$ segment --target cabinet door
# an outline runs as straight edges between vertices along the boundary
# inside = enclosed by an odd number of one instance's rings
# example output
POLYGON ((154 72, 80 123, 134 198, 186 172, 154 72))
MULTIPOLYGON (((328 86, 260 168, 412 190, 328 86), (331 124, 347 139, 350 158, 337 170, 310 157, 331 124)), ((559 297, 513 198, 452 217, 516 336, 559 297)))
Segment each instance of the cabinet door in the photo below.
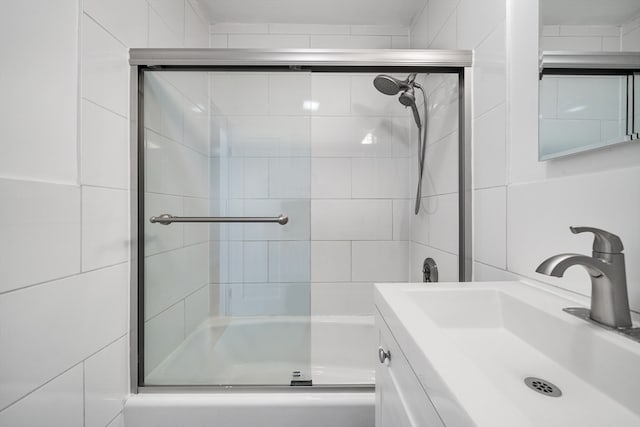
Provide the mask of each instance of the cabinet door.
POLYGON ((378 314, 376 322, 379 338, 379 347, 390 354, 390 358, 376 365, 376 427, 445 427, 430 399, 423 388, 388 327, 378 314))
POLYGON ((414 425, 410 420, 399 390, 392 372, 387 365, 379 364, 376 370, 376 427, 420 427, 414 425))

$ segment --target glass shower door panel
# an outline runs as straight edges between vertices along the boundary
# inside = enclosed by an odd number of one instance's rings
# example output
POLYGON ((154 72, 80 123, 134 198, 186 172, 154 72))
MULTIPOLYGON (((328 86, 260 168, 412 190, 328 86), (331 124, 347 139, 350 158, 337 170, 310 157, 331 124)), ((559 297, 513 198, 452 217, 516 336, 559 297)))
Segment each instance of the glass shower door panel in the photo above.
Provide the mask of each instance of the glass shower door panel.
POLYGON ((201 223, 145 224, 145 385, 282 385, 303 384, 310 379, 310 132, 309 105, 311 97, 310 74, 301 72, 146 72, 145 77, 144 107, 145 111, 146 217, 163 214, 190 217, 277 217, 282 214, 289 216, 289 223, 201 223))

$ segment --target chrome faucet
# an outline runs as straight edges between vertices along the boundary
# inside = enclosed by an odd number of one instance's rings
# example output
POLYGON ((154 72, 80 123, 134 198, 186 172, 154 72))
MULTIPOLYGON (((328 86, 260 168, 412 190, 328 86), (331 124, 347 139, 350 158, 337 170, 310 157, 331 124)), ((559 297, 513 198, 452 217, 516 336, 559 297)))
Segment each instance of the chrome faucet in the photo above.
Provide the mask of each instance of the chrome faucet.
POLYGON ((624 248, 620 238, 613 234, 600 229, 588 227, 569 227, 572 233, 590 232, 595 235, 592 256, 576 254, 562 254, 550 257, 537 267, 536 272, 550 276, 561 277, 568 268, 575 265, 582 265, 590 275, 592 284, 590 319, 612 328, 628 328, 632 326, 627 289, 624 254, 622 252, 624 248))

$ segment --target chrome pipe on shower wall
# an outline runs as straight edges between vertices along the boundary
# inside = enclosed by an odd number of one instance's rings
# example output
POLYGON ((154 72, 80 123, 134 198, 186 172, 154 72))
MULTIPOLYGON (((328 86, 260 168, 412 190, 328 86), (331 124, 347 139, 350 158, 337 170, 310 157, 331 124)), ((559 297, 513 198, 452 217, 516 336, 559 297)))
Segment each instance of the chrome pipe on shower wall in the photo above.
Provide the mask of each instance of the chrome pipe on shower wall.
POLYGON ((247 223, 277 223, 281 225, 284 225, 288 223, 289 219, 287 215, 281 214, 277 217, 180 217, 167 214, 161 214, 163 215, 150 217, 149 221, 152 223, 158 223, 164 225, 169 225, 172 223, 247 223))

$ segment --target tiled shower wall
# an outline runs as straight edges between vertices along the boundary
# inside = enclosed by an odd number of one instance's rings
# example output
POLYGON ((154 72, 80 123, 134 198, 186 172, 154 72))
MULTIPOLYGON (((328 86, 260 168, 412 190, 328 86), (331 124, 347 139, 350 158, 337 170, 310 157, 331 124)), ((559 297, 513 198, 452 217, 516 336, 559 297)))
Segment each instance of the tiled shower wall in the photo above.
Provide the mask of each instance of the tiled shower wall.
MULTIPOLYGON (((482 228, 478 226, 478 205, 487 203, 490 209, 497 209, 505 200, 494 196, 494 188, 505 179, 506 172, 503 163, 506 153, 506 111, 505 22, 506 4, 504 0, 479 1, 467 0, 429 0, 421 14, 416 17, 410 32, 410 48, 453 49, 474 49, 473 86, 473 111, 472 115, 473 141, 474 230, 474 249, 477 255, 483 253, 479 245, 485 244, 482 228)), ((412 224, 419 229, 427 229, 429 233, 416 233, 426 237, 427 242, 412 241, 412 272, 420 270, 424 256, 432 256, 447 274, 441 276, 441 280, 457 280, 457 220, 458 216, 457 195, 457 128, 452 125, 457 122, 457 105, 454 101, 458 84, 451 77, 444 79, 430 75, 428 82, 431 89, 430 102, 433 106, 430 121, 432 127, 440 127, 429 140, 425 188, 435 188, 435 194, 426 199, 426 209, 412 224)), ((506 235, 503 231, 492 236, 490 241, 504 241, 506 235)), ((491 217, 492 222, 500 217, 491 217)))
MULTIPOLYGON (((409 230, 411 151, 415 147, 410 139, 411 113, 400 105, 396 98, 379 94, 373 86, 374 74, 299 74, 285 73, 235 74, 225 76, 212 74, 212 113, 218 112, 213 120, 212 137, 217 131, 224 139, 217 142, 225 150, 211 170, 221 170, 223 181, 216 184, 227 197, 231 214, 275 216, 280 213, 289 214, 295 233, 283 237, 278 225, 264 225, 250 238, 245 234, 257 226, 229 227, 229 234, 244 232, 245 244, 230 237, 228 256, 221 252, 220 281, 232 294, 223 310, 230 314, 257 314, 310 313, 314 315, 367 315, 372 313, 371 285, 375 281, 408 281, 409 230), (311 307, 307 306, 309 298, 301 292, 284 306, 281 300, 268 296, 282 290, 303 290, 311 281, 311 307), (265 140, 281 142, 271 148, 265 140), (292 275, 285 281, 279 271, 292 275)), ((256 24, 216 24, 211 27, 211 45, 217 47, 329 47, 375 48, 406 47, 407 29, 379 26, 256 24)))
POLYGON ((122 426, 121 409, 129 390, 128 358, 129 278, 129 145, 129 99, 127 47, 208 46, 207 27, 188 2, 68 0, 54 2, 38 1, 8 3, 0 16, 1 54, 9 64, 0 83, 3 124, 0 128, 0 192, 3 201, 0 213, 0 346, 4 355, 0 370, 0 425, 122 426))

